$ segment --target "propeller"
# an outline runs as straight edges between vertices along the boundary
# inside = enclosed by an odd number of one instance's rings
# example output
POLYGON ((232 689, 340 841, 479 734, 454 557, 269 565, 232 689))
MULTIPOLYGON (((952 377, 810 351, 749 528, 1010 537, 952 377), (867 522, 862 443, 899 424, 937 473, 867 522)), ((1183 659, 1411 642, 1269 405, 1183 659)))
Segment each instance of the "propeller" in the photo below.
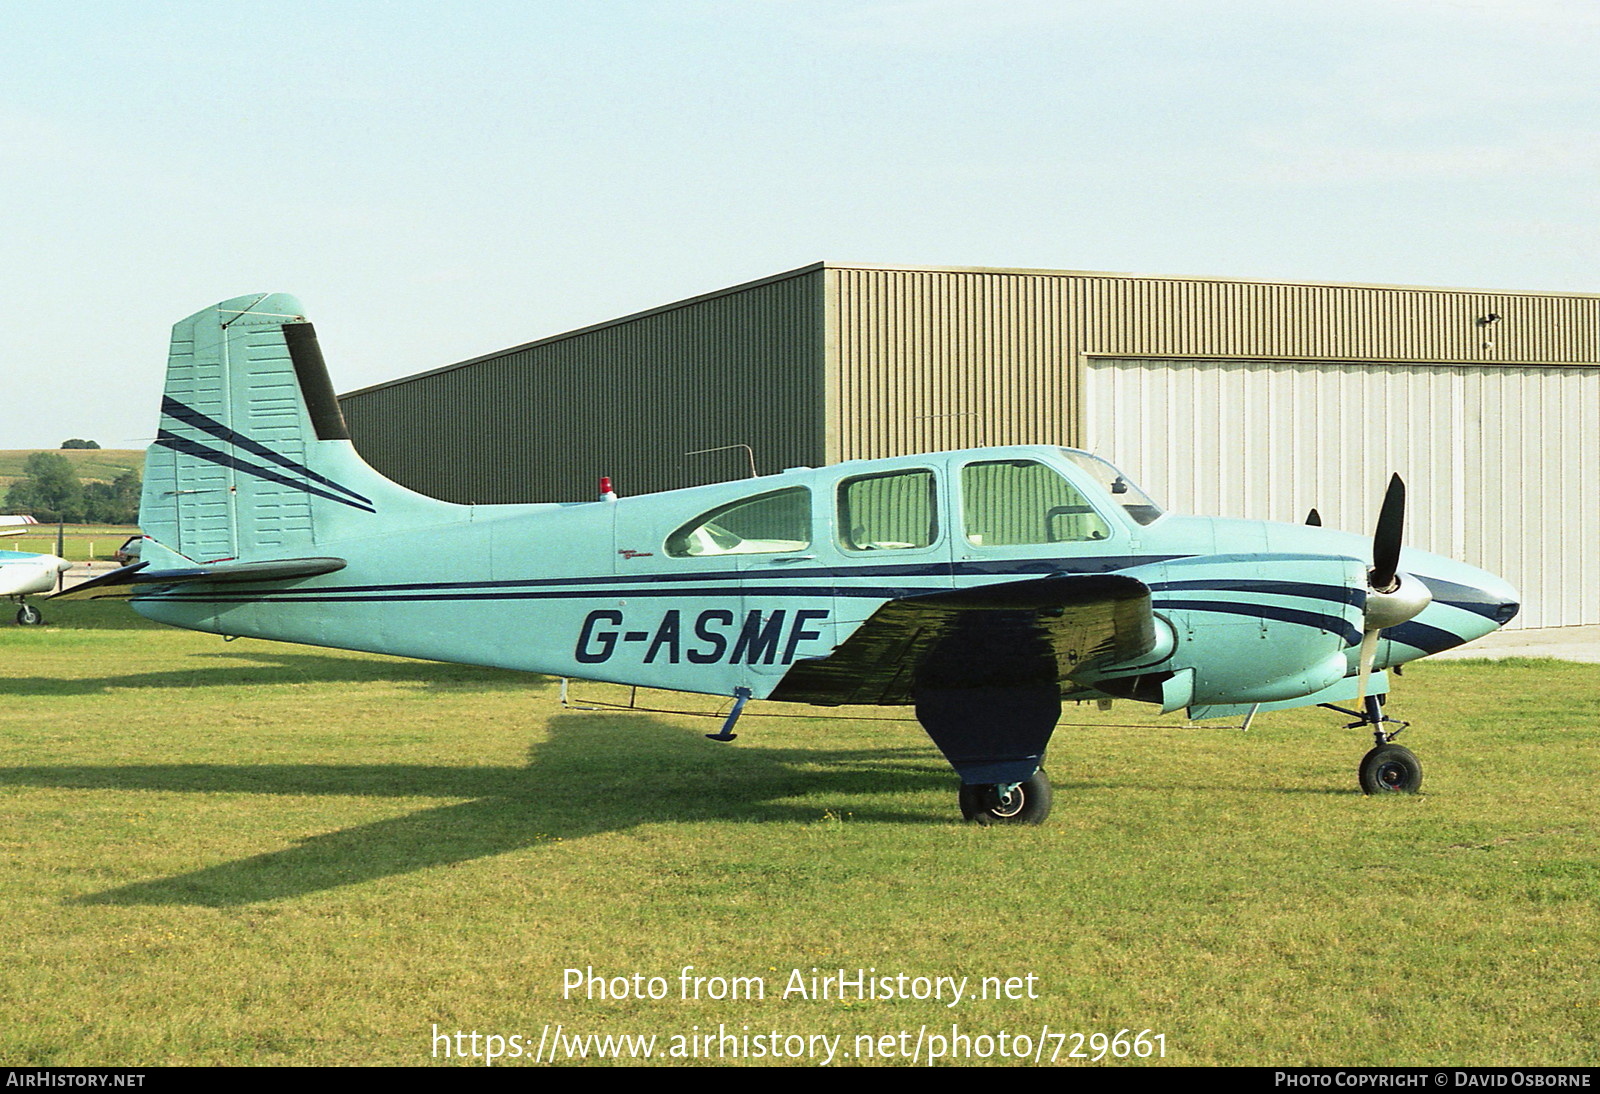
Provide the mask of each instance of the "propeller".
POLYGON ((1419 579, 1402 573, 1398 570, 1403 538, 1406 500, 1405 484, 1398 474, 1393 474, 1386 491, 1373 537, 1373 565, 1368 574, 1368 591, 1365 609, 1365 625, 1359 655, 1359 674, 1358 705, 1365 700, 1369 678, 1375 659, 1376 644, 1381 631, 1412 619, 1432 602, 1431 592, 1419 579))
POLYGON ((1369 583, 1374 591, 1391 593, 1395 585, 1403 536, 1406 496, 1405 483, 1397 473, 1392 475, 1383 501, 1374 535, 1373 567, 1369 575, 1369 583))

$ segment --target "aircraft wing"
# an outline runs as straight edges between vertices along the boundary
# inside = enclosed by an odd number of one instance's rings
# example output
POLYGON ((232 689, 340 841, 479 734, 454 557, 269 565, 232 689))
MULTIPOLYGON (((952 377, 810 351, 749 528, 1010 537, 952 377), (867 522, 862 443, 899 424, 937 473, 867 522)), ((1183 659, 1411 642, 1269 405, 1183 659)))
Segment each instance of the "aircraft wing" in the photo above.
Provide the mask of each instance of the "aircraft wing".
POLYGON ((126 566, 81 583, 49 599, 68 599, 124 598, 137 595, 139 586, 170 585, 197 581, 226 582, 282 580, 315 576, 344 569, 346 562, 341 558, 326 557, 276 560, 250 563, 215 563, 182 568, 151 570, 147 561, 126 566))
POLYGON ((910 703, 918 686, 951 689, 1064 683, 1089 662, 1115 662, 1142 656, 1157 645, 1149 588, 1138 579, 1116 574, 1062 575, 905 597, 886 602, 828 657, 797 662, 772 694, 771 699, 833 705, 901 705, 910 703))

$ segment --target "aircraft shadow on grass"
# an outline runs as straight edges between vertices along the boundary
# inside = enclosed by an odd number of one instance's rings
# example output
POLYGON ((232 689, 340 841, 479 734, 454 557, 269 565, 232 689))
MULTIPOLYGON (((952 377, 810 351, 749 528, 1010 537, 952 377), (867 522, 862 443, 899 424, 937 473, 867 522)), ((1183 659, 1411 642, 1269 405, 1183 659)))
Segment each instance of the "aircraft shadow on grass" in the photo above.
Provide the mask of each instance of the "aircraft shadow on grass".
POLYGON ((427 689, 459 691, 538 691, 554 685, 551 678, 510 670, 397 659, 371 660, 348 656, 295 653, 253 647, 249 651, 193 654, 190 658, 207 662, 202 668, 67 679, 52 677, 6 677, 5 688, 8 695, 98 695, 110 690, 179 686, 187 688, 292 683, 341 683, 379 680, 420 684, 427 689))
POLYGON ((307 838, 296 846, 185 873, 72 898, 78 904, 237 906, 284 899, 377 879, 663 821, 808 822, 817 820, 832 802, 845 803, 857 821, 948 824, 945 817, 859 807, 859 795, 905 791, 909 787, 945 788, 948 779, 932 751, 915 744, 855 752, 826 770, 805 770, 820 758, 817 750, 715 749, 693 731, 634 714, 600 721, 564 714, 552 721, 550 739, 531 750, 530 763, 522 768, 391 765, 221 765, 35 766, 0 769, 0 785, 179 792, 473 799, 307 838), (657 741, 649 764, 638 763, 638 735, 648 733, 657 741), (803 806, 786 800, 810 796, 803 806))

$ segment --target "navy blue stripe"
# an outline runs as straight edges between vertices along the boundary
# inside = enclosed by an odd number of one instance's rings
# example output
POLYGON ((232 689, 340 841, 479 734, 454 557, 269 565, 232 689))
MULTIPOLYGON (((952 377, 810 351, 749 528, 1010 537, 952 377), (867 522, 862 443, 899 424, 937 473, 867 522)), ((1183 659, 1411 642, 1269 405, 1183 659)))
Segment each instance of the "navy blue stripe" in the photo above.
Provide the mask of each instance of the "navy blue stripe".
POLYGON ((1417 622, 1411 621, 1382 631, 1381 636, 1413 647, 1430 654, 1462 645, 1466 641, 1463 637, 1452 632, 1417 622))
POLYGON ((1478 588, 1436 578, 1421 578, 1437 602, 1482 616, 1501 624, 1508 622, 1515 614, 1514 606, 1493 597, 1486 591, 1478 588))
POLYGON ((376 512, 372 505, 355 502, 245 461, 234 455, 210 448, 195 441, 179 437, 165 430, 159 430, 155 443, 183 454, 246 473, 256 477, 283 485, 370 513, 376 512))
MULTIPOLYGON (((474 581, 394 583, 341 586, 318 589, 282 590, 286 593, 316 594, 322 592, 352 593, 361 592, 538 588, 555 588, 577 585, 615 585, 704 583, 722 581, 731 583, 746 582, 766 578, 831 580, 841 577, 889 577, 945 579, 949 577, 948 564, 921 564, 898 567, 870 567, 831 569, 803 569, 791 567, 762 571, 714 571, 683 573, 603 575, 560 578, 479 580, 474 581)), ((833 592, 833 586, 818 586, 824 591, 833 592)), ((855 595, 840 588, 841 595, 855 595)), ((605 595, 619 595, 614 589, 605 595)))
MULTIPOLYGON (((792 566, 742 570, 709 570, 697 572, 635 573, 558 578, 394 583, 339 586, 317 589, 283 590, 287 593, 311 595, 323 592, 361 592, 548 587, 650 583, 757 582, 768 579, 788 581, 807 579, 834 581, 873 578, 949 578, 963 576, 1015 577, 1106 573, 1192 556, 1154 555, 1146 556, 1109 556, 1034 560, 1020 559, 990 562, 930 562, 806 568, 792 566)), ((1273 587, 1273 591, 1358 604, 1362 594, 1340 587, 1287 582, 1222 581, 1198 580, 1152 584, 1151 588, 1251 589, 1273 587)), ((839 595, 853 595, 843 586, 838 587, 839 595)))
POLYGON ((372 504, 370 499, 284 456, 198 411, 168 396, 163 397, 162 411, 171 417, 284 468, 323 484, 361 502, 372 504))
MULTIPOLYGON (((625 588, 571 588, 576 584, 591 584, 591 579, 562 579, 550 582, 473 582, 264 590, 248 598, 254 600, 337 602, 428 600, 523 599, 566 599, 592 597, 689 597, 800 596, 892 599, 947 590, 942 586, 903 586, 765 585, 742 588, 734 584, 689 589, 678 583, 668 587, 641 586, 625 588)), ((1258 606, 1239 602, 1207 601, 1205 610, 1241 610, 1247 615, 1258 606)), ((1283 618, 1330 620, 1341 623, 1336 617, 1282 608, 1283 618)), ((1158 607, 1196 607, 1201 601, 1180 601, 1161 598, 1154 601, 1158 607)), ((708 580, 707 574, 694 580, 708 580)), ((1335 625, 1321 629, 1339 629, 1335 625)))
MULTIPOLYGON (((325 593, 346 593, 538 588, 555 588, 578 585, 597 586, 700 583, 722 581, 733 583, 777 579, 789 582, 800 580, 834 581, 873 578, 913 578, 950 579, 952 567, 947 563, 917 563, 913 564, 818 568, 778 567, 763 570, 684 572, 649 574, 644 573, 556 578, 394 583, 319 587, 279 590, 286 596, 313 596, 325 593)), ((1064 560, 1053 562, 1041 571, 1025 559, 1009 571, 994 567, 985 572, 990 576, 1044 575, 1104 572, 1169 556, 1160 556, 1150 559, 1114 559, 1064 560), (1100 565, 1113 560, 1116 566, 1100 565)), ((816 587, 840 596, 874 595, 882 586, 827 585, 816 587)), ((757 585, 749 589, 752 593, 762 591, 766 587, 757 585)), ((922 587, 910 591, 927 592, 939 589, 922 587)), ((621 595, 614 591, 606 595, 621 595)))
POLYGON ((1360 607, 1365 605, 1366 593, 1365 588, 1270 580, 1233 579, 1195 579, 1191 580, 1150 583, 1152 591, 1181 590, 1202 590, 1210 592, 1234 592, 1270 596, 1289 596, 1331 601, 1360 607))
POLYGON ((1342 636, 1348 646, 1361 642, 1362 632, 1339 617, 1270 605, 1263 605, 1216 601, 1159 599, 1155 603, 1155 608, 1171 610, 1187 610, 1272 619, 1331 632, 1342 636))
MULTIPOLYGON (((455 591, 396 594, 376 592, 358 595, 333 592, 325 595, 319 590, 266 590, 246 595, 225 596, 203 593, 175 593, 162 599, 214 602, 343 603, 436 601, 603 599, 628 598, 693 597, 743 599, 749 591, 728 585, 705 588, 579 590, 575 589, 547 590, 455 591), (276 594, 299 591, 311 594, 292 598, 276 594)), ((835 589, 829 586, 764 587, 759 593, 772 596, 832 598, 842 596, 881 600, 891 600, 935 592, 948 592, 944 587, 866 587, 835 589)))
MULTIPOLYGON (((375 589, 357 596, 354 590, 278 590, 282 593, 298 592, 304 594, 290 598, 269 592, 230 595, 184 592, 163 595, 162 600, 213 603, 237 603, 267 601, 310 603, 396 603, 454 601, 535 600, 688 597, 742 599, 749 593, 780 597, 856 597, 887 601, 935 591, 926 587, 884 587, 770 586, 753 591, 723 585, 704 588, 552 589, 503 589, 495 591, 470 591, 464 590, 424 592, 375 589)), ((1210 601, 1160 600, 1156 607, 1269 618, 1339 634, 1351 645, 1360 642, 1360 631, 1336 616, 1273 606, 1210 601)))
MULTIPOLYGON (((937 591, 941 587, 832 584, 794 585, 795 579, 823 582, 884 577, 941 579, 949 575, 945 564, 916 564, 804 569, 786 568, 757 571, 713 571, 694 573, 634 574, 557 578, 395 583, 311 587, 266 591, 260 595, 283 599, 319 599, 356 594, 443 594, 467 594, 524 590, 529 597, 541 595, 539 590, 553 590, 549 595, 661 596, 694 594, 681 586, 711 582, 744 583, 744 591, 724 586, 707 595, 825 595, 885 598, 937 591), (766 578, 783 578, 785 585, 758 584, 766 578), (584 585, 580 591, 561 594, 553 591, 584 585)), ((1289 595, 1353 604, 1362 598, 1363 590, 1289 582, 1196 581, 1153 583, 1151 589, 1197 589, 1289 595)), ((1087 560, 1089 572, 1101 572, 1098 559, 1087 560)), ((1020 572, 1028 575, 1037 571, 1024 561, 1020 572)), ((1050 573, 1063 573, 1061 565, 1051 565, 1050 573)), ((990 576, 1001 576, 999 569, 991 569, 990 576)))
POLYGON ((984 560, 965 560, 952 563, 949 571, 958 576, 1011 576, 1023 574, 1046 576, 1064 573, 1105 573, 1192 556, 1178 555, 1130 556, 1122 555, 1093 557, 984 560))

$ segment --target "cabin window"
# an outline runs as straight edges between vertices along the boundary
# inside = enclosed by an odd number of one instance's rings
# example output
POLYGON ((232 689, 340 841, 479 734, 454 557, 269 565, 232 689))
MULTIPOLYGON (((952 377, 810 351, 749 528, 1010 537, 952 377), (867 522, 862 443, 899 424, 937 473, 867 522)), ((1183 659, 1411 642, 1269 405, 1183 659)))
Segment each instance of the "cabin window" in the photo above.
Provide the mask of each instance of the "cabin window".
POLYGON ((961 473, 965 536, 971 544, 979 546, 1008 546, 1100 540, 1109 537, 1109 525, 1074 486, 1053 468, 1033 460, 1001 460, 966 464, 961 473))
POLYGON ((809 488, 797 487, 738 500, 701 515, 673 532, 666 540, 667 555, 675 557, 793 552, 805 549, 810 543, 811 505, 809 488))
POLYGON ((924 468, 846 479, 838 487, 838 527, 841 545, 850 550, 889 550, 928 547, 937 539, 936 490, 934 473, 924 468))

